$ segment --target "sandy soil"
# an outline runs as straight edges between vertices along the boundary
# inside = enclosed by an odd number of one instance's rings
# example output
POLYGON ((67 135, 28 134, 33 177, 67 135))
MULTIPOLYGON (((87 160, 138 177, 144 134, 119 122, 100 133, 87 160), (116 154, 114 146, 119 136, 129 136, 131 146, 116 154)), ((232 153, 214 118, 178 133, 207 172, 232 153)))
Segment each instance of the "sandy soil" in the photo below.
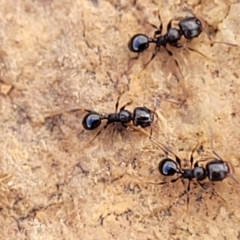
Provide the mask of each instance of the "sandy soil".
MULTIPOLYGON (((207 59, 196 53, 170 47, 178 61, 183 74, 183 80, 173 60, 163 49, 145 70, 140 73, 143 66, 151 57, 153 46, 135 60, 131 60, 135 55, 129 52, 127 45, 131 35, 142 32, 152 36, 154 29, 146 21, 159 25, 157 13, 160 8, 165 33, 168 21, 173 17, 186 15, 178 1, 122 0, 95 1, 79 0, 58 1, 54 0, 2 0, 0 15, 0 71, 1 141, 0 182, 0 239, 105 239, 219 239, 240 239, 240 187, 230 178, 213 185, 207 181, 209 188, 205 191, 193 181, 189 195, 190 199, 188 212, 185 191, 187 184, 183 185, 181 181, 159 185, 149 183, 167 180, 158 173, 158 164, 164 153, 143 134, 129 130, 113 133, 110 126, 89 147, 83 148, 97 132, 83 130, 81 122, 85 112, 64 113, 67 109, 82 108, 93 109, 101 113, 114 112, 116 99, 121 93, 120 106, 130 100, 134 101, 127 109, 132 110, 137 106, 145 105, 151 109, 155 108, 159 118, 153 126, 153 136, 173 149, 182 160, 183 165, 189 165, 189 153, 200 140, 202 147, 194 154, 194 158, 211 154, 211 138, 216 152, 235 167, 236 176, 240 179, 239 159, 240 125, 239 99, 240 87, 239 76, 240 48, 222 44, 211 44, 206 35, 202 34, 187 45, 207 55, 207 59), (180 102, 187 100, 182 106, 165 102, 161 98, 180 102), (53 114, 62 112, 60 116, 50 118, 53 114), (212 195, 213 187, 220 196, 212 195), (212 139, 209 132, 211 126, 213 133, 212 139)), ((238 0, 223 1, 219 0, 188 0, 188 4, 208 22, 208 28, 213 40, 240 44, 240 4, 238 0)))

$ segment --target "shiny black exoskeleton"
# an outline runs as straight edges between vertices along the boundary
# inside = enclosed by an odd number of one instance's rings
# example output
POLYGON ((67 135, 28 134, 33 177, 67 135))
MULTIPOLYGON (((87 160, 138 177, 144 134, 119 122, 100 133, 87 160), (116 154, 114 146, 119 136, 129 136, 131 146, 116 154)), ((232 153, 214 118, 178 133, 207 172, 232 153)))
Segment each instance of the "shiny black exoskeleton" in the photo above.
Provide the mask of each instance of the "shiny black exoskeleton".
MULTIPOLYGON (((232 165, 228 162, 223 160, 214 150, 213 152, 216 157, 211 157, 202 160, 196 161, 194 165, 193 164, 194 159, 193 158, 193 154, 196 149, 198 145, 191 152, 190 160, 191 168, 181 168, 181 161, 179 157, 171 151, 165 147, 162 147, 163 151, 172 153, 175 157, 175 160, 168 157, 161 160, 158 166, 159 173, 165 176, 171 176, 178 175, 177 178, 171 180, 171 182, 175 182, 180 179, 189 179, 187 190, 187 206, 189 203, 189 197, 188 193, 190 190, 190 184, 192 179, 196 179, 197 183, 204 189, 207 187, 201 182, 207 178, 212 182, 221 181, 230 176, 235 182, 239 184, 239 182, 234 174, 232 165), (204 166, 199 166, 199 162, 203 162, 212 159, 204 166)), ((218 195, 213 188, 212 190, 212 194, 218 195)), ((163 184, 167 182, 162 182, 158 184, 163 184)))
MULTIPOLYGON (((137 34, 133 36, 130 40, 128 44, 129 50, 133 52, 140 53, 144 51, 148 48, 150 43, 155 43, 155 49, 150 60, 147 63, 144 68, 150 63, 159 51, 161 47, 165 48, 170 56, 173 56, 172 52, 166 48, 167 44, 179 48, 184 47, 179 41, 183 35, 187 39, 192 39, 198 37, 202 31, 202 25, 199 19, 195 17, 186 17, 179 21, 178 25, 179 29, 175 28, 171 26, 174 19, 170 20, 167 26, 167 33, 164 35, 162 35, 162 30, 163 26, 162 24, 160 15, 158 15, 160 23, 160 26, 158 27, 152 24, 149 24, 157 29, 154 34, 154 37, 152 38, 144 34, 137 34)), ((175 60, 176 65, 179 65, 177 61, 175 60)))
MULTIPOLYGON (((149 126, 153 123, 154 119, 154 115, 152 111, 149 109, 143 106, 144 107, 136 107, 132 113, 129 111, 124 109, 126 106, 130 104, 129 102, 122 107, 118 113, 111 113, 106 115, 102 115, 96 112, 89 110, 84 110, 88 112, 83 119, 82 122, 83 127, 87 130, 93 130, 97 128, 101 125, 102 121, 103 120, 107 120, 106 124, 101 128, 88 144, 90 144, 101 132, 103 130, 109 125, 112 124, 119 122, 123 127, 127 127, 128 123, 132 122, 134 126, 140 126, 141 128, 145 128, 149 126)), ((117 110, 118 105, 118 101, 116 107, 117 110)))
POLYGON ((190 158, 191 168, 189 169, 185 168, 181 168, 181 163, 179 158, 175 154, 176 160, 176 161, 172 160, 174 159, 166 158, 160 161, 159 166, 159 171, 162 175, 167 176, 172 176, 176 174, 178 174, 181 176, 176 179, 182 178, 183 179, 189 179, 190 181, 195 178, 197 181, 201 181, 207 178, 211 181, 215 182, 216 181, 222 181, 226 178, 230 176, 231 177, 236 181, 236 179, 233 174, 233 169, 230 163, 226 161, 223 161, 214 151, 214 153, 218 158, 208 162, 205 167, 199 166, 198 163, 204 160, 197 161, 192 168, 193 162, 193 151, 190 158))
POLYGON ((156 49, 162 47, 160 46, 166 47, 167 43, 178 48, 183 46, 182 44, 178 42, 181 38, 183 36, 187 39, 192 39, 198 37, 202 31, 202 25, 200 21, 195 17, 187 17, 183 19, 178 23, 179 29, 175 28, 172 28, 171 25, 173 20, 171 20, 168 24, 167 28, 167 32, 165 35, 161 35, 163 26, 162 27, 162 22, 159 28, 155 27, 157 26, 151 25, 158 29, 155 33, 153 38, 146 36, 148 35, 142 34, 137 34, 132 37, 129 42, 128 45, 130 51, 139 53, 144 51, 148 48, 150 43, 152 43, 156 44, 156 49))
MULTIPOLYGON (((115 113, 104 114, 100 114, 96 112, 91 110, 83 109, 81 109, 88 113, 84 116, 84 117, 82 121, 82 125, 84 129, 89 130, 94 130, 98 128, 101 124, 104 119, 106 122, 98 131, 92 139, 87 143, 85 147, 89 145, 99 134, 111 124, 114 124, 119 123, 124 127, 128 127, 128 126, 133 129, 136 127, 140 126, 140 128, 145 128, 149 126, 153 123, 154 119, 154 116, 155 112, 151 110, 144 106, 142 107, 136 107, 132 113, 124 108, 132 103, 132 101, 128 102, 120 108, 118 112, 119 100, 121 96, 122 95, 120 95, 117 100, 116 104, 115 105, 115 113)), ((113 128, 113 134, 116 129, 117 128, 113 128)), ((152 126, 151 128, 151 134, 152 132, 152 126)), ((76 110, 78 109, 74 110, 72 111, 78 111, 76 110)))
POLYGON ((113 123, 119 122, 123 125, 122 126, 126 127, 126 124, 131 122, 132 121, 134 126, 139 126, 143 128, 145 128, 149 126, 153 123, 154 119, 154 115, 152 111, 146 107, 136 107, 132 113, 129 111, 124 109, 125 105, 124 107, 122 107, 118 113, 111 113, 106 115, 102 115, 90 110, 85 110, 88 112, 83 119, 82 123, 83 127, 87 130, 93 130, 97 128, 101 125, 102 121, 103 120, 107 120, 106 126, 113 123))
POLYGON ((178 25, 180 29, 181 34, 184 35, 185 38, 190 40, 197 37, 201 34, 202 30, 202 24, 200 20, 195 17, 186 17, 180 21, 178 25))
POLYGON ((174 160, 167 158, 165 159, 163 159, 159 164, 159 171, 162 175, 167 176, 172 176, 176 174, 180 174, 182 179, 187 179, 191 180, 191 179, 195 178, 199 181, 204 180, 206 177, 206 171, 204 168, 197 165, 195 165, 193 169, 181 169, 179 168, 174 160))

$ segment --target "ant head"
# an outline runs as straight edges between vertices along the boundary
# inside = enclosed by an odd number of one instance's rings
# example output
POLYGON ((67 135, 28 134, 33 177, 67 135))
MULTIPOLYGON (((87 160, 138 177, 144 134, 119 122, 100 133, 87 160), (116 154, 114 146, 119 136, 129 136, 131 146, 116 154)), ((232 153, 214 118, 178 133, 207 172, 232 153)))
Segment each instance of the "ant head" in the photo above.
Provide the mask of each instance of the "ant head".
POLYGON ((133 116, 133 124, 136 126, 142 126, 140 127, 145 128, 151 125, 154 119, 154 115, 151 110, 145 107, 138 107, 134 109, 133 116))
POLYGON ((128 47, 130 51, 139 53, 144 51, 145 50, 149 47, 149 40, 148 36, 147 36, 143 34, 137 34, 133 36, 130 40, 128 44, 128 47))
POLYGON ((178 23, 179 27, 183 34, 186 39, 192 39, 198 37, 202 31, 202 24, 200 20, 198 18, 194 17, 187 17, 183 19, 178 23))
POLYGON ((165 176, 173 176, 175 174, 180 172, 179 168, 177 166, 176 162, 173 160, 169 158, 164 158, 166 159, 161 160, 159 164, 158 169, 160 173, 161 174, 165 176))
POLYGON ((207 162, 206 168, 209 180, 214 181, 221 181, 223 180, 229 175, 230 171, 227 163, 223 161, 219 160, 214 160, 208 163, 207 162))
POLYGON ((101 118, 99 114, 95 113, 89 113, 87 114, 86 114, 82 121, 82 126, 87 130, 93 130, 100 126, 101 122, 101 118))
POLYGON ((206 174, 206 170, 202 167, 198 166, 194 166, 193 173, 194 171, 194 177, 199 181, 201 181, 205 179, 207 175, 206 174))

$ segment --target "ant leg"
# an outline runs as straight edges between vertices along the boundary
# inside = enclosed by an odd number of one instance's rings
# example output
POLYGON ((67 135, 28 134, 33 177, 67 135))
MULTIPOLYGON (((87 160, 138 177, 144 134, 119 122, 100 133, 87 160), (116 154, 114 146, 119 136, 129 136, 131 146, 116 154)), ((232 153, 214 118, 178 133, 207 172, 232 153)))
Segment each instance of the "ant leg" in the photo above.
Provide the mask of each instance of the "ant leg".
POLYGON ((128 124, 127 126, 134 130, 138 131, 139 132, 140 132, 146 136, 150 138, 151 141, 165 153, 165 155, 169 155, 167 154, 169 153, 167 147, 156 139, 155 137, 151 137, 149 133, 144 129, 140 127, 137 127, 132 124, 128 124))
POLYGON ((166 46, 165 48, 167 52, 168 52, 169 56, 173 57, 175 63, 181 75, 182 79, 184 79, 183 75, 178 62, 176 58, 174 56, 172 52, 168 49, 167 48, 166 46))
POLYGON ((167 102, 177 105, 181 108, 187 100, 185 98, 184 100, 180 102, 173 100, 165 99, 161 98, 161 100, 167 102))
MULTIPOLYGON (((158 28, 158 34, 160 35, 162 32, 163 26, 162 21, 159 10, 158 13, 158 19, 160 24, 158 28)), ((156 31, 154 37, 155 39, 156 36, 156 31)))
POLYGON ((202 188, 202 189, 207 190, 207 186, 203 183, 201 183, 198 179, 197 182, 202 188))
MULTIPOLYGON (((186 193, 187 197, 187 211, 188 213, 189 206, 190 196, 189 198, 190 186, 191 180, 189 180, 187 190, 185 189, 184 193, 186 193)), ((180 179, 182 180, 182 183, 185 188, 184 184, 183 179, 181 179, 183 177, 181 176, 177 177, 179 178, 173 179, 172 178, 171 183, 173 183, 179 180, 180 179)))
POLYGON ((214 151, 213 144, 213 131, 211 127, 209 126, 210 141, 211 143, 211 149, 213 153, 218 159, 220 162, 224 162, 222 158, 214 151))
MULTIPOLYGON (((197 145, 193 148, 191 152, 190 158, 191 170, 193 167, 193 160, 194 162, 193 154, 196 150, 199 145, 199 143, 197 143, 197 145)), ((188 212, 189 203, 189 199, 190 201, 189 196, 191 182, 191 179, 189 179, 187 189, 187 210, 188 212)))
POLYGON ((154 37, 154 39, 158 36, 156 35, 161 35, 162 30, 162 26, 158 27, 155 25, 149 22, 145 22, 148 24, 152 27, 156 29, 157 29, 154 33, 153 39, 154 37))
POLYGON ((167 33, 169 31, 172 26, 172 22, 175 21, 180 20, 183 18, 181 17, 174 17, 176 18, 172 18, 169 22, 167 26, 167 33))
POLYGON ((209 60, 211 60, 211 58, 199 51, 188 46, 187 47, 183 45, 182 47, 186 50, 188 51, 188 50, 192 52, 194 52, 200 55, 206 59, 209 60))
POLYGON ((45 114, 44 119, 51 118, 53 118, 57 116, 61 116, 64 113, 68 113, 80 111, 84 111, 90 113, 98 113, 93 110, 79 108, 75 108, 77 109, 73 109, 64 111, 57 111, 48 113, 47 111, 45 114))
MULTIPOLYGON (((117 113, 118 112, 119 102, 120 99, 123 94, 123 93, 119 95, 116 102, 115 107, 115 113, 117 113)), ((130 101, 123 105, 120 109, 120 111, 125 109, 126 106, 131 105, 133 101, 131 99, 130 101)))
POLYGON ((158 28, 156 25, 155 25, 149 22, 145 22, 154 28, 157 29, 154 33, 154 38, 158 37, 157 36, 157 35, 161 35, 163 27, 162 21, 161 18, 159 11, 158 12, 158 19, 160 24, 158 28))
POLYGON ((191 170, 193 168, 193 164, 194 160, 193 155, 199 145, 199 143, 197 143, 197 145, 193 148, 191 152, 190 158, 191 170))
POLYGON ((181 179, 182 176, 180 176, 176 178, 171 180, 170 182, 173 183, 177 182, 180 178, 181 179))
MULTIPOLYGON (((215 189, 211 187, 211 191, 212 195, 218 196, 218 197, 226 203, 227 203, 227 201, 217 193, 215 189)), ((207 191, 208 187, 202 183, 198 181, 196 182, 201 186, 203 190, 207 191)))
MULTIPOLYGON (((168 147, 164 145, 163 145, 166 151, 167 151, 175 156, 175 159, 180 168, 181 169, 182 169, 181 165, 181 161, 179 157, 168 147)), ((181 177, 180 175, 179 179, 181 177)))
POLYGON ((119 105, 119 101, 122 95, 123 94, 120 94, 117 99, 115 106, 115 113, 117 113, 119 105))
POLYGON ((87 147, 89 145, 99 136, 103 129, 104 130, 105 130, 109 124, 107 122, 96 134, 91 140, 80 149, 80 151, 87 147))
POLYGON ((217 154, 214 150, 212 150, 213 154, 217 157, 219 158, 217 159, 221 162, 225 162, 224 161, 220 156, 221 155, 217 154))
POLYGON ((154 52, 153 52, 151 57, 149 61, 147 62, 139 73, 140 74, 150 63, 155 57, 159 51, 160 49, 160 47, 155 47, 155 48, 154 52))
POLYGON ((185 46, 181 43, 179 42, 176 43, 172 44, 170 44, 170 45, 177 48, 181 48, 185 46))
POLYGON ((132 104, 133 102, 133 100, 130 100, 130 101, 123 105, 120 109, 120 111, 124 110, 125 108, 126 107, 132 104))
POLYGON ((158 185, 162 185, 168 183, 166 181, 160 182, 154 182, 148 181, 144 181, 144 183, 153 184, 158 185))

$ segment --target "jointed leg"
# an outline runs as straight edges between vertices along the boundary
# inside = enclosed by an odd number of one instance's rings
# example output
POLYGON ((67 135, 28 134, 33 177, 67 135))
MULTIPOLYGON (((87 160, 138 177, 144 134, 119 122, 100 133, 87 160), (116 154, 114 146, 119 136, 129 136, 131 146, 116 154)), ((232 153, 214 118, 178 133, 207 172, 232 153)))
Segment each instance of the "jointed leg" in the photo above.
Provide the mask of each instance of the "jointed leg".
POLYGON ((146 136, 149 137, 152 142, 157 146, 167 155, 168 155, 168 151, 164 144, 163 144, 160 142, 155 138, 151 136, 150 135, 146 130, 140 127, 137 127, 132 124, 130 125, 131 124, 127 125, 132 129, 142 133, 146 136))
POLYGON ((120 109, 120 111, 124 110, 125 108, 126 107, 132 104, 133 102, 131 99, 130 101, 123 105, 120 109))
POLYGON ((149 22, 145 22, 150 25, 154 28, 157 29, 154 33, 154 39, 158 36, 156 35, 161 35, 163 27, 162 21, 161 18, 159 11, 158 14, 158 19, 160 24, 158 28, 156 25, 155 25, 149 22))
POLYGON ((155 47, 155 49, 153 53, 152 54, 152 55, 150 59, 144 66, 140 72, 141 73, 150 63, 155 57, 159 51, 160 49, 160 47, 155 47))
POLYGON ((80 151, 87 147, 88 146, 99 136, 103 129, 104 130, 105 130, 109 124, 107 122, 96 134, 91 140, 80 149, 80 151))
POLYGON ((119 103, 120 97, 121 99, 122 94, 120 94, 117 99, 115 106, 115 113, 119 112, 118 111, 119 103))
POLYGON ((166 46, 165 48, 167 52, 168 52, 169 56, 173 57, 175 63, 181 75, 182 79, 184 79, 183 75, 178 62, 176 58, 174 56, 172 52, 168 49, 167 48, 166 46))
POLYGON ((184 49, 187 50, 197 53, 203 57, 208 60, 210 60, 212 59, 201 52, 188 46, 183 46, 184 49))
POLYGON ((193 148, 191 152, 190 158, 191 170, 193 168, 193 164, 194 160, 193 155, 199 145, 199 143, 197 143, 197 145, 193 148))

